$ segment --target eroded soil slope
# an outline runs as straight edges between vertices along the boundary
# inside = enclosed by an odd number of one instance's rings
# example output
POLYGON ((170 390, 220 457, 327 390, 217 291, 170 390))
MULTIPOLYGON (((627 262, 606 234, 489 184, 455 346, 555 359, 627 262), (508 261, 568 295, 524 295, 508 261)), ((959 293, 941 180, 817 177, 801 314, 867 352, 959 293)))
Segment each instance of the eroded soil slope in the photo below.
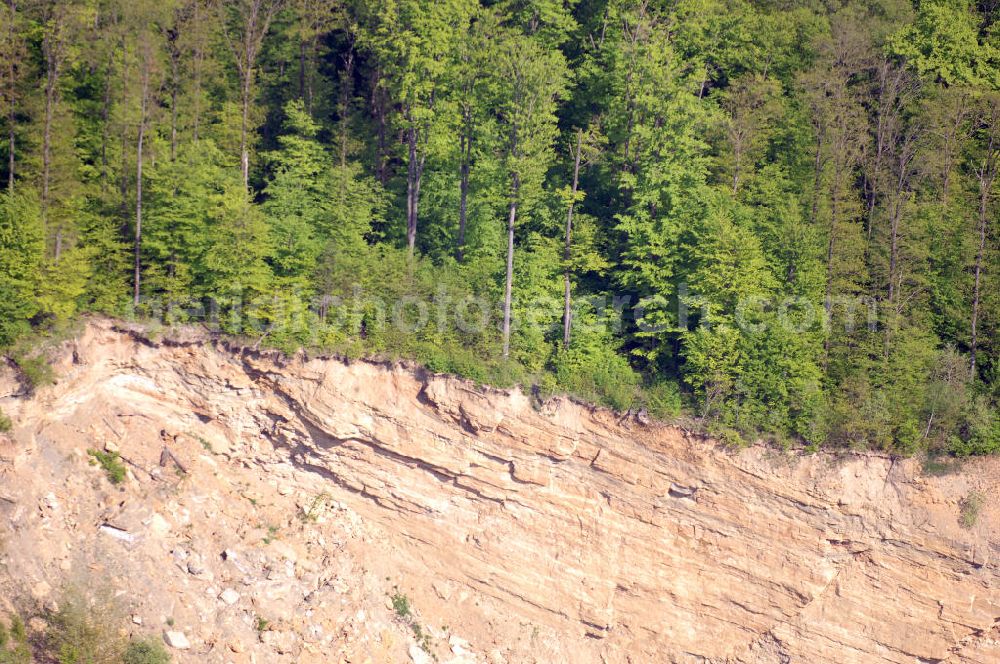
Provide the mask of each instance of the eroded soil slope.
POLYGON ((141 633, 184 632, 191 647, 173 652, 181 662, 388 662, 437 660, 444 662, 1000 662, 1000 476, 997 459, 970 462, 956 475, 922 477, 919 462, 872 455, 786 455, 759 446, 733 452, 669 426, 643 424, 557 398, 539 406, 521 393, 479 389, 464 381, 400 366, 260 354, 226 347, 188 330, 156 343, 107 321, 94 321, 58 354, 58 383, 24 399, 10 371, 0 377, 0 405, 16 423, 0 449, 0 602, 47 605, 69 586, 108 586, 124 607, 129 629, 141 633), (125 483, 113 487, 86 451, 118 449, 130 469, 125 483), (960 521, 960 501, 976 493, 985 501, 971 528, 960 521), (160 432, 187 473, 159 464, 165 440, 160 432), (415 615, 401 619, 390 597, 405 597, 415 615))

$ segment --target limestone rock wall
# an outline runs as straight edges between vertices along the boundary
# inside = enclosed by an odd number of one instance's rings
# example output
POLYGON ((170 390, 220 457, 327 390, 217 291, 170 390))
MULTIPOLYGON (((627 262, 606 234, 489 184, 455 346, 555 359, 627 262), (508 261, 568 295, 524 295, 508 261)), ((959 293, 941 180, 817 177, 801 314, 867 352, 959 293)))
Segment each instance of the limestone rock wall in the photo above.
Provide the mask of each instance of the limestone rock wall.
POLYGON ((106 390, 110 400, 152 413, 163 422, 196 420, 227 440, 233 459, 266 451, 283 459, 385 531, 398 548, 398 566, 430 587, 424 607, 444 614, 464 612, 451 595, 465 591, 487 598, 511 619, 542 625, 560 637, 563 662, 1000 662, 1000 549, 998 460, 972 462, 959 474, 925 478, 918 462, 870 454, 786 454, 759 445, 735 452, 671 426, 646 425, 558 398, 539 405, 521 393, 478 388, 465 381, 404 366, 252 353, 196 338, 153 343, 96 320, 68 350, 59 384, 33 402, 12 402, 4 407, 50 421, 69 414, 88 395, 106 390), (973 490, 987 497, 981 516, 970 529, 959 524, 959 502, 973 490))

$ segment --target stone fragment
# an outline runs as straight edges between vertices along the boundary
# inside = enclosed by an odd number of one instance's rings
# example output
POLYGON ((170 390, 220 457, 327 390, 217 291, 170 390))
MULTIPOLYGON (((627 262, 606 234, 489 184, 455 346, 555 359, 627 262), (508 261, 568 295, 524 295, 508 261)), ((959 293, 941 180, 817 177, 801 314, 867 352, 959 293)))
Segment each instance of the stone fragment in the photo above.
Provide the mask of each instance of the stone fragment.
POLYGON ((239 601, 240 597, 239 593, 232 589, 226 589, 219 595, 219 599, 226 604, 231 606, 232 605, 239 601))
POLYGON ((288 631, 266 631, 261 634, 261 641, 272 648, 280 654, 290 654, 295 652, 297 645, 297 638, 294 632, 288 631))
POLYGON ((432 664, 432 658, 417 644, 410 645, 408 653, 411 660, 414 664, 432 664))
POLYGON ((31 587, 31 594, 34 599, 39 600, 46 598, 51 593, 52 587, 45 581, 40 581, 31 587))
POLYGON ((164 632, 164 640, 168 646, 180 650, 185 650, 190 649, 191 645, 184 632, 169 630, 164 632))
POLYGON ((171 525, 163 516, 155 512, 149 520, 147 524, 151 533, 160 537, 166 536, 171 530, 171 525))

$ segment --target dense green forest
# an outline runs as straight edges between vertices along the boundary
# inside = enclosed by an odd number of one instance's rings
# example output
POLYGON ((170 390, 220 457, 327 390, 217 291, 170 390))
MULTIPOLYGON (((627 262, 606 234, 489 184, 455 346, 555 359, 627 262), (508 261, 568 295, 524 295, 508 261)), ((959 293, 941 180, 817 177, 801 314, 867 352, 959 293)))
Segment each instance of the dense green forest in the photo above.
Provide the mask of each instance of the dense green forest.
POLYGON ((1000 4, 993 0, 440 0, 5 0, 0 8, 0 178, 0 345, 10 353, 86 311, 172 322, 202 321, 269 346, 416 358, 429 367, 495 383, 522 383, 543 394, 558 391, 658 415, 695 414, 724 437, 962 455, 1000 451, 1000 236, 997 174, 1000 161, 1000 4))

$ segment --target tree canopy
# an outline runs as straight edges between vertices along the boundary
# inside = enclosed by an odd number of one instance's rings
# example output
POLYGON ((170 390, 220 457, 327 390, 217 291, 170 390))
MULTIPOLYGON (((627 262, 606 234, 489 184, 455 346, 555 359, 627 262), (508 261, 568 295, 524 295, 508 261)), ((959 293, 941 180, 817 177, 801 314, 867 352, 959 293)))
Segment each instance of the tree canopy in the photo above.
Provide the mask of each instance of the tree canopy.
POLYGON ((207 324, 272 346, 416 358, 432 369, 548 393, 564 391, 622 409, 700 417, 710 431, 731 441, 764 437, 783 443, 966 455, 1000 451, 1000 183, 1000 34, 996 6, 964 0, 845 0, 793 3, 734 0, 140 0, 3 0, 0 20, 0 348, 10 349, 85 312, 207 324))

